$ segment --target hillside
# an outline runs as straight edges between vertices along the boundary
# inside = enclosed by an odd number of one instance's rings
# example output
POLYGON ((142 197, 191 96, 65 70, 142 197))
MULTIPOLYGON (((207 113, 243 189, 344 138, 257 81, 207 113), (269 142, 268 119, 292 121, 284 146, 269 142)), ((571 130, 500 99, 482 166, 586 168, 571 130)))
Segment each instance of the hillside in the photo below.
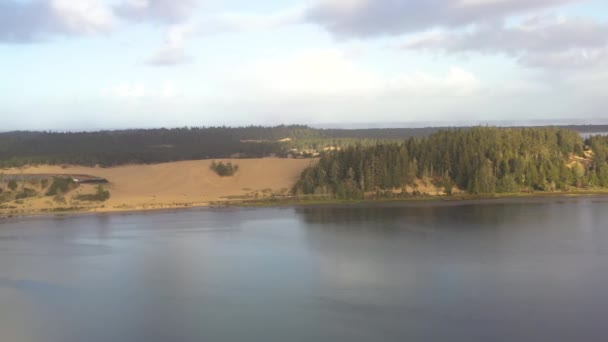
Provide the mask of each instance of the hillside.
MULTIPOLYGON (((99 168, 76 166, 63 167, 57 166, 39 166, 5 170, 5 174, 33 175, 48 174, 63 174, 67 175, 80 174, 91 175, 107 179, 110 183, 102 186, 110 192, 110 199, 102 203, 89 203, 75 199, 80 194, 94 193, 96 185, 83 185, 60 196, 64 200, 56 201, 54 197, 44 196, 44 192, 49 188, 48 184, 42 188, 39 182, 18 182, 18 188, 13 192, 20 193, 25 187, 38 191, 38 195, 19 201, 10 200, 0 205, 0 214, 23 214, 50 211, 60 211, 71 208, 78 210, 109 211, 173 208, 208 205, 212 202, 234 199, 252 199, 284 194, 289 191, 303 170, 316 161, 305 159, 285 159, 268 158, 232 161, 240 168, 233 177, 220 177, 210 169, 212 160, 178 162, 149 165, 131 165, 108 168, 99 168)), ((0 182, 0 193, 6 194, 11 191, 7 186, 7 182, 0 182)))
POLYGON ((513 193, 541 191, 545 192, 608 187, 608 139, 600 137, 592 138, 586 141, 575 131, 556 128, 503 128, 477 127, 465 130, 445 130, 421 139, 412 138, 402 143, 386 143, 373 146, 356 146, 326 154, 317 165, 306 170, 294 188, 295 192, 301 195, 333 196, 346 199, 360 199, 372 194, 379 196, 391 196, 396 195, 409 196, 425 192, 418 188, 421 183, 441 188, 449 195, 456 191, 465 191, 471 194, 513 193))

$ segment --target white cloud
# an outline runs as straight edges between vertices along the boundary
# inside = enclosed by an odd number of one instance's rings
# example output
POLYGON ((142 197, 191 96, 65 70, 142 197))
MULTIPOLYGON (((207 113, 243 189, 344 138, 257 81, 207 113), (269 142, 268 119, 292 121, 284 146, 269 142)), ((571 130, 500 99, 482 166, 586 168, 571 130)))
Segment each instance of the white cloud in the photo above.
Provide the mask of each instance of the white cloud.
POLYGON ((18 43, 36 41, 41 40, 53 35, 81 35, 107 32, 114 28, 116 21, 113 11, 103 0, 37 0, 25 1, 3 0, 0 4, 0 42, 18 43))
POLYGON ((317 0, 315 4, 308 9, 306 17, 311 22, 319 24, 333 34, 340 37, 369 37, 385 35, 400 35, 406 33, 418 32, 439 27, 448 28, 456 28, 478 23, 500 21, 511 16, 553 7, 567 3, 579 2, 577 0, 430 0, 317 0))
POLYGON ((217 93, 202 106, 223 113, 244 113, 262 122, 333 122, 388 121, 420 121, 419 117, 438 114, 451 115, 466 113, 472 101, 477 99, 482 85, 475 75, 456 66, 444 72, 432 73, 421 72, 405 73, 385 73, 364 67, 362 63, 349 58, 349 54, 337 49, 322 49, 318 50, 305 50, 288 55, 260 60, 246 65, 227 75, 215 88, 217 93))
POLYGON ((570 67, 574 68, 587 67, 593 67, 606 62, 606 52, 608 48, 608 24, 580 18, 550 17, 532 17, 518 24, 510 26, 481 26, 466 32, 431 31, 414 37, 403 44, 402 48, 410 50, 419 49, 425 49, 451 53, 466 52, 474 52, 498 54, 504 54, 516 58, 522 65, 534 67, 557 68, 570 67))
POLYGON ((284 10, 267 14, 239 13, 222 13, 217 15, 211 22, 204 25, 210 27, 205 31, 212 32, 244 32, 267 31, 272 30, 291 25, 302 23, 304 17, 305 9, 300 7, 296 7, 284 10))
POLYGON ((157 66, 169 66, 189 63, 193 59, 185 52, 185 41, 195 32, 197 28, 189 24, 183 24, 179 25, 172 25, 167 31, 166 39, 164 45, 147 60, 146 64, 157 66))
POLYGON ((135 83, 123 83, 118 85, 104 89, 102 91, 102 96, 107 97, 114 97, 124 99, 139 99, 147 96, 146 88, 144 85, 135 83))
POLYGON ((408 74, 384 74, 362 68, 353 61, 349 59, 343 51, 336 49, 319 49, 302 51, 285 57, 264 59, 247 67, 237 79, 237 83, 247 84, 257 92, 261 91, 274 96, 379 96, 391 94, 409 96, 448 94, 452 96, 473 94, 480 83, 474 75, 458 67, 453 67, 447 74, 441 75, 419 72, 408 74))
POLYGON ((125 6, 135 11, 141 11, 145 10, 149 8, 150 4, 149 0, 127 0, 125 4, 122 6, 125 6))
POLYGON ((15 43, 37 41, 56 35, 73 35, 94 34, 107 32, 115 28, 119 22, 134 21, 144 21, 176 24, 186 19, 198 4, 198 0, 60 0, 0 0, 0 42, 15 43))
POLYGON ((126 100, 140 100, 144 99, 161 100, 172 100, 180 96, 181 92, 178 86, 173 81, 167 81, 159 85, 153 86, 138 82, 123 82, 113 86, 107 87, 101 90, 101 96, 105 98, 110 98, 126 100))
POLYGON ((160 88, 159 95, 161 98, 168 99, 173 99, 179 96, 180 96, 180 89, 172 82, 165 82, 163 86, 160 88))
POLYGON ((110 8, 100 1, 94 0, 81 0, 77 1, 71 0, 53 0, 49 3, 56 19, 64 29, 68 32, 89 34, 108 31, 112 28, 115 22, 115 18, 113 13, 110 8))
POLYGON ((154 20, 162 22, 168 22, 173 23, 180 22, 187 18, 190 14, 198 5, 200 1, 194 0, 126 0, 125 2, 115 7, 116 13, 130 20, 142 21, 145 20, 154 20))
POLYGON ((165 42, 162 47, 151 56, 147 61, 147 65, 160 66, 170 66, 190 63, 193 59, 186 53, 186 42, 193 37, 221 33, 257 32, 273 30, 300 22, 303 16, 303 8, 293 8, 282 11, 265 14, 237 13, 220 13, 209 17, 205 20, 201 21, 191 21, 183 23, 171 25, 167 30, 165 42))

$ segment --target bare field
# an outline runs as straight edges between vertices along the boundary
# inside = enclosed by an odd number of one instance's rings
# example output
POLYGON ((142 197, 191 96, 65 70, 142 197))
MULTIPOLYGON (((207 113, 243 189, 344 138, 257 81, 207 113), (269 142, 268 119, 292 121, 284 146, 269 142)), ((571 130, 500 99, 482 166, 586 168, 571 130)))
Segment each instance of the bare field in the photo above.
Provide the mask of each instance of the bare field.
MULTIPOLYGON (((173 208, 193 206, 204 206, 217 201, 242 198, 257 198, 285 192, 293 186, 305 168, 317 161, 310 159, 290 159, 265 158, 261 159, 215 160, 239 165, 239 170, 233 177, 221 177, 209 168, 213 160, 187 161, 148 165, 130 165, 108 168, 101 168, 74 166, 34 166, 17 169, 3 170, 8 174, 85 174, 105 178, 110 182, 106 187, 111 193, 111 198, 105 203, 88 208, 93 211, 110 211, 173 208)), ((18 209, 34 212, 48 207, 52 208, 57 207, 47 197, 26 200, 18 209)), ((68 205, 76 206, 72 202, 73 196, 79 193, 89 193, 94 192, 95 185, 83 185, 67 197, 68 205)))

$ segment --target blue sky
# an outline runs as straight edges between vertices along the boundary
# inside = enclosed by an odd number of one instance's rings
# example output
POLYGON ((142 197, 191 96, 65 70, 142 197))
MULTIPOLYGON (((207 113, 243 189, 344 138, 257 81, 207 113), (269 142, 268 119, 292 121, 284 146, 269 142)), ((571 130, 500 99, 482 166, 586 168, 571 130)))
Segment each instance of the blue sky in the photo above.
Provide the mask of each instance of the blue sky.
POLYGON ((70 130, 139 127, 268 124, 292 123, 319 124, 337 123, 454 122, 509 120, 547 120, 608 121, 608 95, 604 86, 608 80, 608 4, 604 1, 554 0, 282 0, 241 1, 183 0, 0 0, 0 112, 3 117, 1 130, 28 129, 70 130))

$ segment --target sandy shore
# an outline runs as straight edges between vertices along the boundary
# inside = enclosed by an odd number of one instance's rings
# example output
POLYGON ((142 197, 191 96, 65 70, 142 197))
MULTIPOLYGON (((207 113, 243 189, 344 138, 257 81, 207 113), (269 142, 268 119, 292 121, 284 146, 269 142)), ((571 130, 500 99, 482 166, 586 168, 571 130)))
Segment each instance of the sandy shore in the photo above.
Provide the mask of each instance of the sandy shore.
POLYGON ((69 208, 80 207, 79 211, 102 212, 136 211, 208 206, 215 202, 262 198, 274 195, 286 194, 298 179, 302 171, 316 161, 309 159, 292 159, 264 158, 260 159, 215 160, 236 163, 239 167, 238 173, 231 177, 220 177, 209 168, 213 160, 188 161, 148 165, 130 165, 108 168, 101 168, 74 166, 35 166, 17 169, 2 170, 6 174, 84 174, 105 178, 110 182, 106 187, 111 193, 111 198, 102 204, 85 204, 76 202, 72 199, 77 194, 94 192, 94 185, 82 185, 76 190, 66 196, 67 204, 57 204, 47 197, 27 199, 21 204, 10 203, 11 209, 0 209, 0 215, 26 215, 40 213, 56 212, 69 208))

